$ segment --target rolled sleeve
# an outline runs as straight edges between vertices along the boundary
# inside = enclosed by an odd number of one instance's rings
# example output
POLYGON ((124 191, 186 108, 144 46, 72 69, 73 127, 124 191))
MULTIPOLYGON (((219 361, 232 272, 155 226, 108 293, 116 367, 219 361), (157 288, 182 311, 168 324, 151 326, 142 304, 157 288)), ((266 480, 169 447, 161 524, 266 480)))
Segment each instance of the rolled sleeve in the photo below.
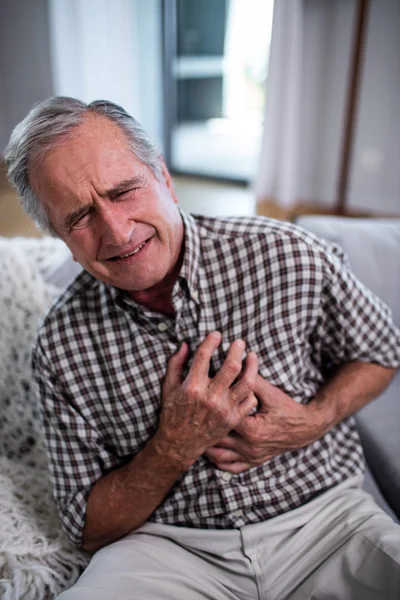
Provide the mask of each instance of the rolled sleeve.
POLYGON ((324 258, 324 282, 321 303, 321 308, 317 326, 316 333, 324 343, 321 351, 331 364, 338 364, 351 361, 376 363, 382 366, 390 368, 398 368, 400 364, 400 332, 393 322, 391 310, 384 302, 363 285, 351 271, 346 258, 342 251, 336 246, 332 246, 332 251, 326 254, 324 258))
POLYGON ((87 503, 92 486, 105 472, 114 466, 115 458, 106 448, 98 432, 78 410, 66 391, 62 390, 47 360, 39 341, 33 354, 33 369, 41 411, 46 446, 53 486, 53 494, 59 513, 62 526, 68 536, 75 545, 82 546, 87 503))

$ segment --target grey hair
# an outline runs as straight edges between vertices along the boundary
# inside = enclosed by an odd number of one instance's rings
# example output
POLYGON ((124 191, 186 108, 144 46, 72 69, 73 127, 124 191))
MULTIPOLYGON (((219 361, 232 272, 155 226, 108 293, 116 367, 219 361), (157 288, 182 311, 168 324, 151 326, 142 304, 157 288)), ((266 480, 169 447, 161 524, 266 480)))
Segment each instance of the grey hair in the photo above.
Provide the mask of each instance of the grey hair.
POLYGON ((105 100, 98 100, 88 104, 76 99, 68 97, 53 97, 35 105, 26 117, 14 128, 4 155, 8 171, 8 177, 11 184, 16 190, 20 198, 22 208, 34 221, 41 230, 57 238, 55 230, 40 199, 35 194, 29 182, 29 172, 40 164, 47 152, 53 149, 76 127, 83 122, 90 113, 106 117, 115 123, 125 135, 132 151, 140 161, 150 167, 158 180, 162 176, 162 156, 158 148, 152 143, 140 124, 119 105, 105 100))

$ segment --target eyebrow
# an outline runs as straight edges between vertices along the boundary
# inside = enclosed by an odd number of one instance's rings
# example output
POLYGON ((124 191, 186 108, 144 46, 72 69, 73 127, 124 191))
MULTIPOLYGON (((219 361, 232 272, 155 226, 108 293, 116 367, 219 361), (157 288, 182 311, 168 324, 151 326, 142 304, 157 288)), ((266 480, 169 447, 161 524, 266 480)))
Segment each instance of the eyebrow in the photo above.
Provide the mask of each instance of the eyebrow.
MULTIPOLYGON (((121 193, 128 190, 129 188, 137 186, 143 183, 143 176, 137 176, 130 179, 123 180, 115 186, 105 191, 105 192, 99 195, 103 198, 108 197, 114 199, 121 193)), ((65 218, 62 223, 62 228, 67 229, 71 227, 73 223, 88 211, 91 207, 93 203, 89 203, 70 213, 65 218)))
POLYGON ((143 184, 143 176, 137 176, 130 179, 124 180, 112 188, 108 189, 104 194, 101 194, 101 197, 109 197, 113 199, 119 194, 123 192, 132 187, 134 187, 143 184))
POLYGON ((91 203, 83 206, 79 209, 68 214, 64 220, 63 219, 62 225, 61 225, 63 229, 68 230, 73 224, 73 223, 83 215, 91 208, 92 204, 91 203))

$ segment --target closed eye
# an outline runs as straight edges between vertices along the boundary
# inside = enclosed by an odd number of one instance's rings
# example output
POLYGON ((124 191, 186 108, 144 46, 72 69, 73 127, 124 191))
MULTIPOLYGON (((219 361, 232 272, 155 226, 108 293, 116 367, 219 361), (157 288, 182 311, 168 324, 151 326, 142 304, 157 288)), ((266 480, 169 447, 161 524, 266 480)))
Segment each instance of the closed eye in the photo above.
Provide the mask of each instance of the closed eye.
POLYGON ((113 187, 105 191, 105 192, 102 196, 113 200, 119 197, 123 197, 127 195, 132 192, 134 192, 145 184, 145 180, 142 175, 121 181, 113 187))
POLYGON ((120 191, 119 192, 114 194, 111 196, 111 200, 119 199, 123 199, 129 195, 136 192, 139 188, 137 187, 133 188, 131 188, 126 190, 120 191))
POLYGON ((71 229, 76 229, 85 226, 88 222, 91 215, 94 211, 93 207, 86 212, 82 214, 77 218, 75 220, 71 225, 71 229))

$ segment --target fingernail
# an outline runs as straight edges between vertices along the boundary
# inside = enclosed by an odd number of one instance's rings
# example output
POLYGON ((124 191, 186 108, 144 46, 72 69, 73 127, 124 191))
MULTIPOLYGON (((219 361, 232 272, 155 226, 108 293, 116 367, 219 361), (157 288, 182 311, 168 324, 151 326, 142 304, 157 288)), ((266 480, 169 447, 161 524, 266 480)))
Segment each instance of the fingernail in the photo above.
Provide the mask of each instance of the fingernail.
POLYGON ((214 337, 219 340, 220 338, 221 340, 222 334, 218 331, 214 331, 210 334, 214 337))
POLYGON ((236 345, 240 347, 238 348, 245 349, 246 345, 244 341, 240 339, 235 341, 236 345))

